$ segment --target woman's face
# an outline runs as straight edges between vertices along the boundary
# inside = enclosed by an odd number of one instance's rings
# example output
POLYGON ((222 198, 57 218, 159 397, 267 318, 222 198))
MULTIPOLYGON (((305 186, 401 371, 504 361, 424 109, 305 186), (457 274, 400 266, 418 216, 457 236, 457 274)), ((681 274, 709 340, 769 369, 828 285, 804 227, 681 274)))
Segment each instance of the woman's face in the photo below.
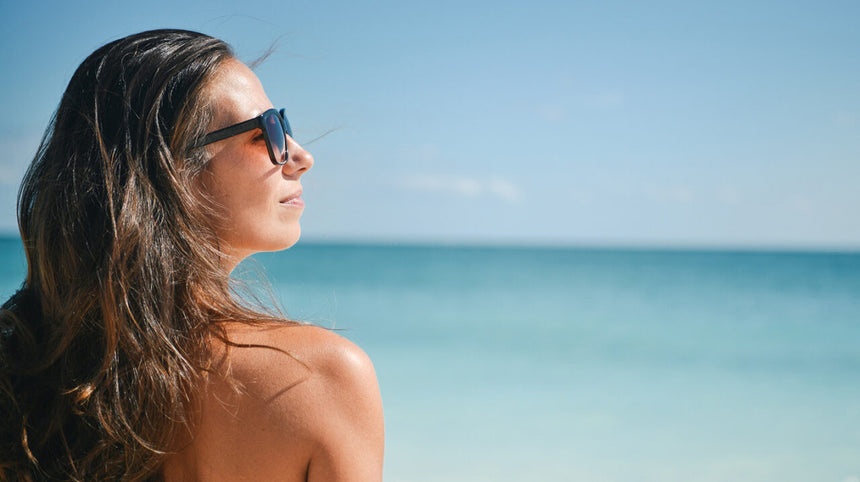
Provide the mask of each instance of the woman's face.
MULTIPOLYGON (((220 208, 220 217, 216 221, 216 230, 221 242, 221 248, 229 257, 231 269, 243 259, 256 252, 283 250, 296 243, 300 235, 299 220, 304 207, 300 178, 313 164, 312 156, 291 139, 287 138, 289 158, 283 166, 271 163, 265 139, 260 129, 255 129, 208 145, 211 155, 203 181, 206 190, 220 208)), ((273 107, 256 75, 238 60, 231 59, 223 63, 209 87, 209 94, 213 100, 214 116, 209 132, 256 117, 273 107)))

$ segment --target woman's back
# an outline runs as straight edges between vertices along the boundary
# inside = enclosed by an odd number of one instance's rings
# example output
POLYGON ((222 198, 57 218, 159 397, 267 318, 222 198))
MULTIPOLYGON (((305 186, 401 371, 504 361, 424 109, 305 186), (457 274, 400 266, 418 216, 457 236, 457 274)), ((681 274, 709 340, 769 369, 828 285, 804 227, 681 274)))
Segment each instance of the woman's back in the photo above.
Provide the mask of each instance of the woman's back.
POLYGON ((334 333, 311 326, 270 325, 257 327, 236 324, 228 328, 229 340, 237 346, 217 342, 215 362, 202 390, 199 425, 187 448, 167 461, 165 475, 168 482, 198 480, 272 480, 295 481, 381 480, 383 439, 382 407, 372 363, 360 348, 334 333))

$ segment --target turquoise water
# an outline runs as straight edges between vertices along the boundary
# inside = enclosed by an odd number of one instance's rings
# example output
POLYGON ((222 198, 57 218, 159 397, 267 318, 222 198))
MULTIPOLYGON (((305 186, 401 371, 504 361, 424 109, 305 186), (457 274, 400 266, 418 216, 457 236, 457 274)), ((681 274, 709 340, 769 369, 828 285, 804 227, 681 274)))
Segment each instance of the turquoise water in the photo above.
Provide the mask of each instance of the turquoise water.
MULTIPOLYGON (((243 273, 262 265, 289 316, 334 328, 363 347, 375 362, 386 411, 386 479, 394 481, 511 481, 536 480, 624 481, 860 481, 860 254, 753 252, 724 252, 300 245, 284 253, 259 255, 238 270, 243 273)), ((0 295, 7 295, 20 283, 24 262, 16 240, 0 242, 0 295)))

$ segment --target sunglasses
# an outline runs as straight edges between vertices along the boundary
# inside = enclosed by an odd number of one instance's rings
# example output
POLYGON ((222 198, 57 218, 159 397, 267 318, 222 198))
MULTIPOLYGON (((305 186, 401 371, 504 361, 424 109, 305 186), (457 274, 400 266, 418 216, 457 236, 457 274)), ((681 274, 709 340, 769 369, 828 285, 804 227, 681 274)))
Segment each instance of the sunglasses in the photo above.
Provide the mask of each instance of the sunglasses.
POLYGON ((198 143, 193 148, 201 147, 257 128, 261 129, 265 139, 271 162, 277 165, 282 165, 286 163, 289 157, 286 136, 292 137, 292 131, 284 110, 269 109, 257 117, 209 133, 198 143))

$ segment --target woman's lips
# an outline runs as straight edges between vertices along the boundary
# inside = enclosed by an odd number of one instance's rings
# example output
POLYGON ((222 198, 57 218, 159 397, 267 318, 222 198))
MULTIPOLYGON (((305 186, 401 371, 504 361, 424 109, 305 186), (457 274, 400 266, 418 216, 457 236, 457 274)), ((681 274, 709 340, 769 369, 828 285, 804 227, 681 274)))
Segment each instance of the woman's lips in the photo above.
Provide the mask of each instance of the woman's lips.
POLYGON ((282 205, 298 207, 304 207, 305 204, 303 200, 301 199, 302 191, 300 188, 298 191, 287 197, 281 200, 280 203, 282 205))

